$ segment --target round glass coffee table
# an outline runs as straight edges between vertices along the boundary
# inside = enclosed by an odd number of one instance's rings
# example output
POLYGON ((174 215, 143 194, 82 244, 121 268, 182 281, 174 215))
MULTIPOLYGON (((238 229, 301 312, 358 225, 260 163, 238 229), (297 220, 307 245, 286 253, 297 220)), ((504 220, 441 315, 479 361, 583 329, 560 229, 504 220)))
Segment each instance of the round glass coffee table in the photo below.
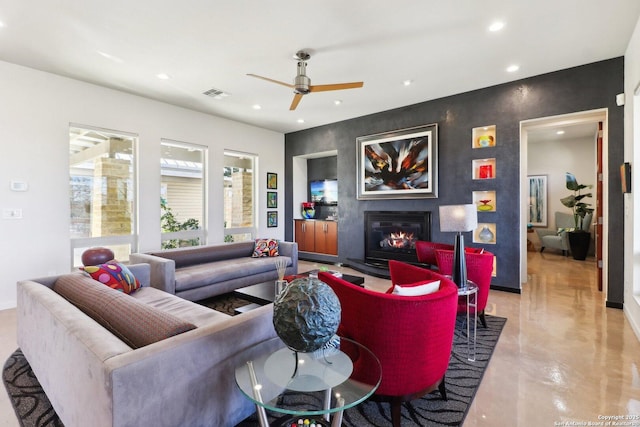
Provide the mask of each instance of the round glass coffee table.
POLYGON ((236 382, 243 394, 255 403, 259 420, 260 426, 265 427, 269 425, 265 409, 283 414, 272 426, 289 426, 308 419, 310 425, 313 421, 318 426, 341 426, 343 411, 359 404, 372 395, 380 384, 381 376, 381 365, 376 356, 365 347, 352 340, 335 336, 325 348, 311 353, 300 353, 287 348, 278 337, 264 342, 245 351, 245 362, 236 368, 235 374, 236 382), (333 417, 329 424, 331 413, 333 417))

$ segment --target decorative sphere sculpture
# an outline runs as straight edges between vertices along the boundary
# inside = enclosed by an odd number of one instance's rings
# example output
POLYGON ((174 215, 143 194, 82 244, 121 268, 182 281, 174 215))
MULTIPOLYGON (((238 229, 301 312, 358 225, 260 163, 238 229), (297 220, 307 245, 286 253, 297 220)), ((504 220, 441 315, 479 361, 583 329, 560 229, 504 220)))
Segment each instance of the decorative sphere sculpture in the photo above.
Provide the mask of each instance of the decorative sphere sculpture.
POLYGON ((333 337, 337 331, 341 316, 341 306, 338 298, 329 285, 317 279, 311 278, 300 278, 294 280, 279 294, 274 303, 273 323, 277 334, 288 347, 299 352, 312 352, 319 349, 333 337))

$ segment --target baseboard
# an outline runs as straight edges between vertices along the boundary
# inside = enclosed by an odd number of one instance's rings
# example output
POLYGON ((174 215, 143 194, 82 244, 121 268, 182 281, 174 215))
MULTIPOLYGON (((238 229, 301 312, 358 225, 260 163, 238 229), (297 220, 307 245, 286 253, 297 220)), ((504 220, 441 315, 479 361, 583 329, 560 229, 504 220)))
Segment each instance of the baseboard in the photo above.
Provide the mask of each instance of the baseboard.
POLYGON ((521 289, 519 289, 508 287, 492 285, 490 287, 491 290, 495 290, 513 293, 520 294, 521 294, 521 289))
POLYGON ((16 308, 17 306, 17 302, 15 301, 4 301, 0 302, 0 311, 10 309, 16 308))
POLYGON ((624 308, 623 303, 614 302, 608 301, 606 301, 605 305, 609 308, 623 309, 624 308))

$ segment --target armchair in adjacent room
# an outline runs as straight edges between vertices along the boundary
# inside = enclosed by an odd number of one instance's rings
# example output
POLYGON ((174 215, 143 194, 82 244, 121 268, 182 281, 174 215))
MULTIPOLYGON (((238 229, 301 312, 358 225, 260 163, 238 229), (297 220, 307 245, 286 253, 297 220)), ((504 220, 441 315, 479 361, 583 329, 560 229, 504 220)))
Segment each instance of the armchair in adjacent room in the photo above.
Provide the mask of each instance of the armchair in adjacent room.
MULTIPOLYGON (((483 326, 487 327, 486 321, 484 313, 488 300, 489 293, 493 270, 494 258, 494 254, 486 251, 481 253, 465 252, 465 260, 467 271, 467 279, 473 282, 478 286, 477 303, 478 316, 483 326)), ((453 269, 454 255, 454 251, 444 250, 436 250, 436 256, 440 274, 450 275, 453 269)), ((467 304, 466 297, 459 297, 457 313, 466 313, 467 309, 467 304)))
MULTIPOLYGON (((540 252, 542 252, 547 248, 549 248, 561 250, 563 255, 568 255, 570 248, 567 232, 575 228, 575 222, 572 214, 561 212, 555 212, 555 229, 535 229, 541 243, 541 247, 540 252)), ((592 218, 592 213, 587 213, 582 222, 582 229, 585 231, 590 231, 590 229, 592 218)))
MULTIPOLYGON (((379 358, 382 368, 382 377, 380 385, 372 399, 390 402, 393 425, 400 427, 401 402, 413 400, 437 389, 446 400, 445 375, 450 360, 455 324, 457 296, 457 288, 452 281, 432 271, 397 261, 388 261, 392 285, 399 285, 406 289, 426 281, 440 281, 439 289, 427 295, 408 296, 372 291, 350 283, 327 273, 319 273, 319 279, 331 286, 341 302, 342 314, 338 334, 356 341, 371 350, 379 358)), ((358 375, 357 370, 366 370, 356 365, 353 370, 358 375)))

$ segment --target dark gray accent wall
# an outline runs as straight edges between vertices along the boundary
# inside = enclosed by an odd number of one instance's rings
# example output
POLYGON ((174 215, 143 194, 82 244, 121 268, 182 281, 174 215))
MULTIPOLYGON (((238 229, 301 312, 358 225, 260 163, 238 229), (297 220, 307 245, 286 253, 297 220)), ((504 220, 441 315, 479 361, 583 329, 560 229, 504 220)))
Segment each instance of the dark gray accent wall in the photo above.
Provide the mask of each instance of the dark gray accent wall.
POLYGON ((434 100, 285 135, 285 196, 286 240, 293 240, 292 189, 293 157, 310 153, 337 150, 337 176, 339 180, 339 260, 346 263, 347 258, 362 258, 364 254, 363 212, 369 210, 427 210, 433 212, 432 241, 453 242, 454 236, 450 233, 440 233, 438 207, 442 204, 472 203, 472 191, 489 189, 485 181, 472 180, 471 163, 473 158, 496 157, 496 178, 493 183, 497 194, 497 213, 479 213, 479 222, 495 222, 497 226, 496 245, 482 245, 471 243, 471 232, 464 236, 468 246, 483 246, 497 256, 497 275, 492 285, 516 290, 520 288, 519 264, 520 260, 519 236, 524 225, 519 221, 520 205, 520 121, 603 108, 608 108, 609 119, 608 138, 609 195, 608 306, 621 306, 623 301, 623 199, 620 189, 619 165, 623 162, 623 108, 616 106, 615 95, 624 91, 623 73, 625 60, 621 57, 434 100), (356 137, 432 123, 438 124, 439 178, 438 198, 405 200, 356 200, 356 137), (471 150, 471 128, 496 124, 497 146, 480 150, 471 150))

